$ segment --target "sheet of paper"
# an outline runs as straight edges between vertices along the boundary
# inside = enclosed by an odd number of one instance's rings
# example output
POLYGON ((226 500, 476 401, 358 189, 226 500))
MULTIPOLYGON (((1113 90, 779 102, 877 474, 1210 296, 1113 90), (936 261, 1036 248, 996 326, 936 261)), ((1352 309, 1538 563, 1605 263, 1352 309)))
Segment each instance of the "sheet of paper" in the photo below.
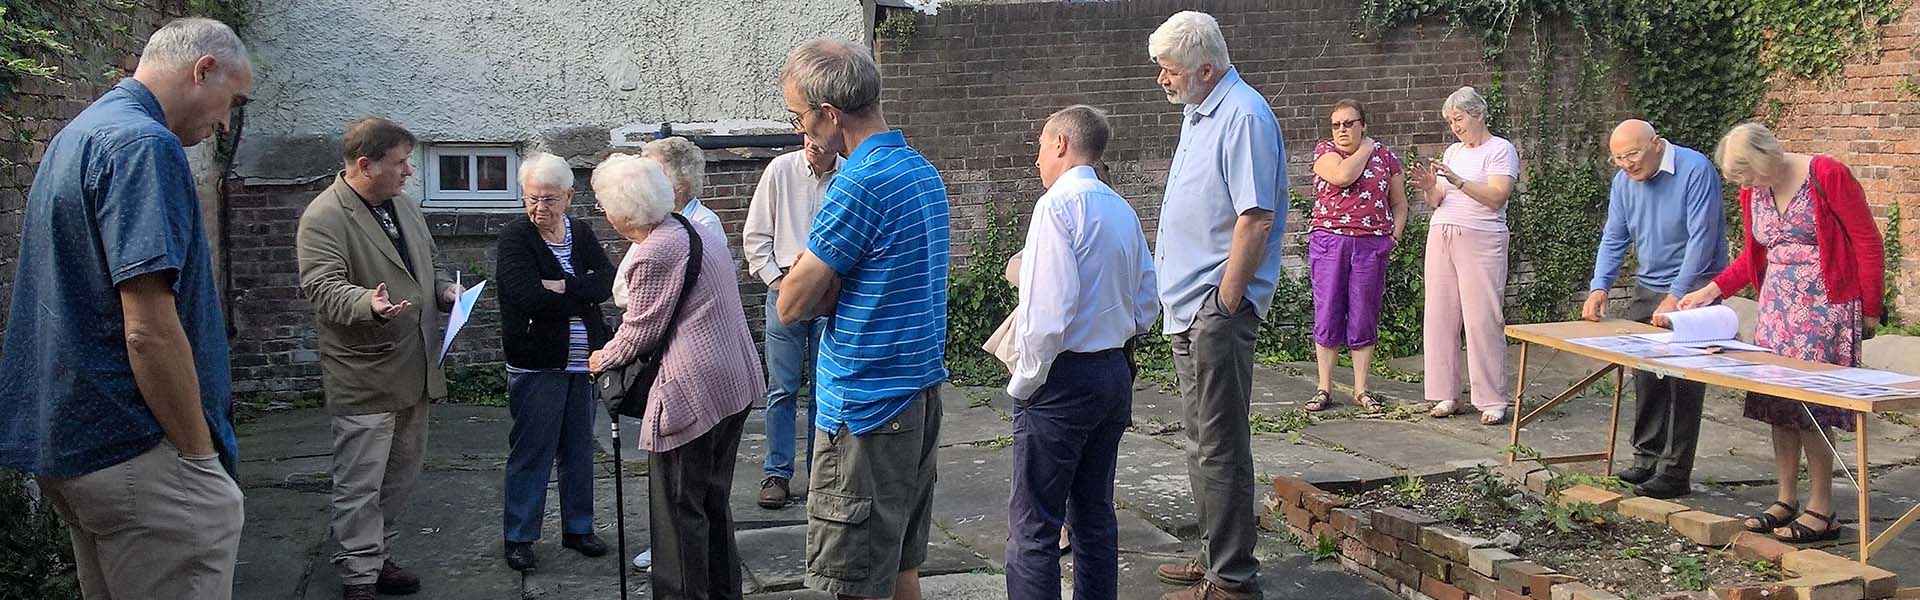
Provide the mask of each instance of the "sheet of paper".
POLYGON ((1813 373, 1805 376, 1782 379, 1772 382, 1780 385, 1810 389, 1830 389, 1860 387, 1860 384, 1854 383, 1847 380, 1828 376, 1822 373, 1813 373))
POLYGON ((1581 345, 1638 358, 1659 358, 1664 357, 1708 354, 1705 350, 1690 348, 1679 345, 1653 342, 1634 335, 1620 335, 1572 339, 1568 341, 1581 345))
POLYGON ((1738 366, 1714 368, 1709 370, 1719 374, 1772 383, 1780 380, 1806 376, 1811 374, 1801 370, 1765 364, 1755 364, 1738 366))
POLYGON ((1663 358, 1657 361, 1658 364, 1687 369, 1709 369, 1713 368, 1757 364, 1748 361, 1717 355, 1702 355, 1700 356, 1692 356, 1663 358))
POLYGON ((1714 305, 1700 308, 1663 313, 1671 323, 1673 332, 1672 342, 1682 343, 1727 340, 1733 339, 1738 332, 1739 320, 1737 313, 1732 308, 1722 305, 1714 305))
POLYGON ((1920 396, 1920 390, 1896 388, 1869 385, 1841 388, 1827 388, 1809 389, 1809 391, 1854 399, 1900 398, 1920 396))
POLYGON ((480 294, 487 283, 483 280, 457 297, 455 304, 449 312, 449 317, 437 362, 443 365, 446 353, 459 332, 469 319, 480 294))
POLYGON ((1920 376, 1916 376, 1879 370, 1860 368, 1848 368, 1822 372, 1819 374, 1835 377, 1862 384, 1881 385, 1881 386, 1920 381, 1920 376))
MULTIPOLYGON (((1702 349, 1717 348, 1723 351, 1755 351, 1773 353, 1771 349, 1731 339, 1677 343, 1682 346, 1702 349)), ((1663 333, 1636 334, 1635 337, 1657 343, 1675 343, 1673 339, 1675 334, 1671 332, 1663 333)))

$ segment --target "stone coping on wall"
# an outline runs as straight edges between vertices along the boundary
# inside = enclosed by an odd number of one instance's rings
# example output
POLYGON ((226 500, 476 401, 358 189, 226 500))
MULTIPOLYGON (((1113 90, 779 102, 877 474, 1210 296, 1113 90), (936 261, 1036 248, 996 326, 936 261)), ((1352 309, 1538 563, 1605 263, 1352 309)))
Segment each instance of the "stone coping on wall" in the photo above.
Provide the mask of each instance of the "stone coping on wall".
MULTIPOLYGON (((1390 483, 1391 479, 1374 480, 1337 479, 1318 482, 1277 475, 1262 503, 1260 525, 1267 530, 1290 533, 1310 546, 1323 538, 1337 541, 1341 567, 1409 600, 1622 600, 1621 596, 1587 584, 1574 577, 1524 559, 1486 540, 1445 525, 1445 521, 1397 506, 1370 510, 1350 508, 1345 496, 1390 483)), ((1692 509, 1678 503, 1625 495, 1588 485, 1576 485, 1549 495, 1553 472, 1537 462, 1525 461, 1499 470, 1516 484, 1561 504, 1588 503, 1624 517, 1666 524, 1697 544, 1725 550, 1741 560, 1769 562, 1793 577, 1784 581, 1716 586, 1710 592, 1672 592, 1655 600, 1749 600, 1762 599, 1877 600, 1894 597, 1898 588, 1895 574, 1820 550, 1800 549, 1767 536, 1745 532, 1737 519, 1692 509)))

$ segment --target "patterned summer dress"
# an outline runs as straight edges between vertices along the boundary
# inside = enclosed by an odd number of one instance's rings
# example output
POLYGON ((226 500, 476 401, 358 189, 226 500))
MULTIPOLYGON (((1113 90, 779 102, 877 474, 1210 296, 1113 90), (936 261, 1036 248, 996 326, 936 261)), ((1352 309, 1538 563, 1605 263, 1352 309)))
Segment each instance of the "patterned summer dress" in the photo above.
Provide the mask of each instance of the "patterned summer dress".
MULTIPOLYGON (((1767 265, 1759 296, 1759 310, 1755 340, 1758 345, 1772 348, 1782 356, 1846 366, 1859 366, 1864 328, 1863 304, 1858 300, 1838 304, 1830 302, 1820 268, 1820 253, 1816 243, 1815 208, 1810 192, 1811 179, 1801 186, 1783 213, 1778 208, 1770 192, 1756 190, 1751 202, 1753 236, 1758 244, 1767 248, 1767 265)), ((1748 393, 1743 410, 1746 417, 1778 426, 1812 430, 1808 411, 1819 425, 1852 431, 1855 423, 1848 412, 1835 408, 1813 405, 1763 394, 1748 393)))

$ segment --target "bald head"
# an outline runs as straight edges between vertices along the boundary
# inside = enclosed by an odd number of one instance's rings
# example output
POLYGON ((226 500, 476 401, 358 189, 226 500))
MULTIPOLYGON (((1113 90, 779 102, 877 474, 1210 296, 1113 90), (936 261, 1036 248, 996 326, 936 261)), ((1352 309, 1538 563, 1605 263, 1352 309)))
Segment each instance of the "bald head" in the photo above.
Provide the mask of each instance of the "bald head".
POLYGON ((1644 120, 1632 119, 1622 122, 1614 128, 1609 141, 1609 151, 1614 163, 1634 181, 1646 181, 1658 173, 1665 151, 1665 147, 1652 125, 1644 120))

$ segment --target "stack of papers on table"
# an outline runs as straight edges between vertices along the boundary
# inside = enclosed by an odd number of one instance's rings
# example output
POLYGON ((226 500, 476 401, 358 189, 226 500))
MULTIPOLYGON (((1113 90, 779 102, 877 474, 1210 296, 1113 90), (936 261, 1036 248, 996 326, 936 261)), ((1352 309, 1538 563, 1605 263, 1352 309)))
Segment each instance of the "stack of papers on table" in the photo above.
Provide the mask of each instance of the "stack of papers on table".
POLYGON ((1694 348, 1717 348, 1723 350, 1773 352, 1769 349, 1735 340, 1739 325, 1738 315, 1731 308, 1721 305, 1716 305, 1702 308, 1662 313, 1671 323, 1673 331, 1664 333, 1642 334, 1635 336, 1656 343, 1665 343, 1694 348))

